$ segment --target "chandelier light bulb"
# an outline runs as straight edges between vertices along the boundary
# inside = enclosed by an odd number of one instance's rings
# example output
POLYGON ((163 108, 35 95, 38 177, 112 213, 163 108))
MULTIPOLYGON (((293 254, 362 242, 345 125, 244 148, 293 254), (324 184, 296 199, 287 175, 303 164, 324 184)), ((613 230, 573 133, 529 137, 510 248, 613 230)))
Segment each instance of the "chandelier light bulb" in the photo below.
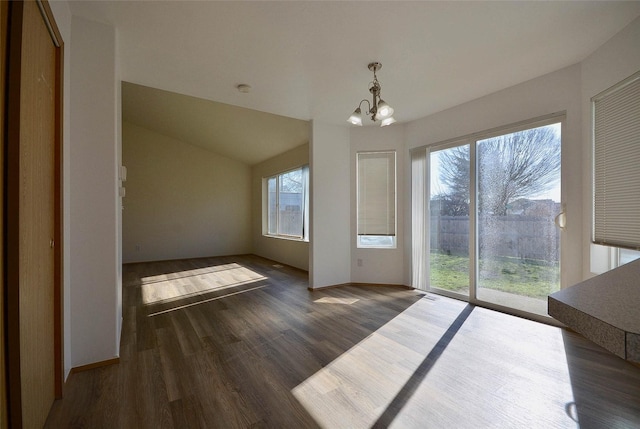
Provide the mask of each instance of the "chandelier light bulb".
POLYGON ((380 101, 378 105, 377 115, 376 116, 380 119, 384 119, 389 117, 393 115, 394 111, 395 110, 384 101, 385 100, 380 99, 380 101))
POLYGON ((395 117, 394 119, 391 115, 390 117, 383 119, 380 126, 383 127, 390 125, 396 122, 395 117))
POLYGON ((362 123, 362 119, 361 110, 359 106, 351 115, 348 119, 348 122, 354 125, 360 126, 364 125, 362 123))

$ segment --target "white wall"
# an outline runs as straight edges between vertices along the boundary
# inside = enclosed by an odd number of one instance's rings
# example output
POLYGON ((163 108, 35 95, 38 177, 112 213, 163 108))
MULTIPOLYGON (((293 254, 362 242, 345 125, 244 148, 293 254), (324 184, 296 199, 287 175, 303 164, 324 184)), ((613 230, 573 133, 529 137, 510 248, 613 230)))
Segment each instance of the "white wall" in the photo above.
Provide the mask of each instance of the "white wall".
MULTIPOLYGON (((640 70, 640 18, 637 18, 582 62, 582 140, 583 150, 582 157, 583 183, 592 184, 592 146, 591 133, 592 129, 591 112, 591 98, 601 92, 640 70)), ((594 273, 601 273, 611 268, 608 247, 590 245, 592 222, 592 186, 586 186, 583 190, 583 215, 585 220, 583 233, 584 237, 583 246, 592 251, 584 253, 583 263, 584 269, 583 275, 586 279, 594 273)))
POLYGON ((310 186, 311 190, 310 207, 310 222, 311 226, 310 247, 310 288, 318 288, 350 282, 351 266, 350 248, 351 244, 350 154, 349 129, 345 126, 328 125, 313 120, 310 145, 310 186))
POLYGON ((123 124, 123 161, 127 169, 126 196, 123 200, 123 262, 153 261, 251 253, 251 170, 247 165, 127 122, 123 124))
POLYGON ((263 226, 266 221, 265 204, 263 178, 268 177, 305 165, 309 164, 309 144, 304 144, 252 167, 252 235, 253 253, 257 255, 308 271, 309 267, 309 242, 269 237, 264 235, 263 226))
POLYGON ((404 217, 405 209, 409 206, 410 200, 405 199, 404 189, 406 185, 404 172, 407 154, 404 143, 404 127, 401 123, 381 128, 377 126, 357 127, 350 128, 350 139, 351 203, 351 228, 354 233, 350 235, 351 255, 351 282, 358 283, 370 283, 404 285, 404 241, 406 237, 403 233, 405 221, 404 217), (356 153, 360 151, 375 151, 378 150, 396 150, 397 210, 396 216, 397 224, 397 247, 393 249, 381 249, 357 248, 357 224, 356 153), (360 266, 358 260, 362 261, 360 266))
POLYGON ((111 26, 73 17, 71 21, 70 110, 69 207, 70 332, 70 365, 74 367, 114 358, 119 354, 118 337, 119 317, 118 300, 119 288, 117 252, 118 245, 116 211, 118 207, 116 166, 118 157, 117 130, 119 119, 117 99, 116 52, 116 32, 111 26))
MULTIPOLYGON (((580 65, 574 65, 455 107, 413 122, 406 124, 406 135, 407 149, 435 143, 507 125, 561 111, 566 111, 566 123, 563 129, 562 166, 562 200, 567 204, 567 227, 562 236, 562 284, 564 288, 582 280, 583 226, 583 213, 582 206, 583 187, 591 184, 582 182, 582 151, 580 87, 580 65)), ((407 239, 411 238, 410 223, 405 230, 407 239)), ((406 272, 405 279, 409 278, 410 273, 406 272)), ((409 199, 406 191, 407 207, 409 199)), ((410 259, 410 253, 404 257, 410 259)), ((409 168, 408 160, 405 168, 409 168)))
POLYGON ((64 72, 63 95, 63 129, 62 180, 63 216, 62 243, 63 258, 62 262, 63 274, 63 341, 64 363, 64 378, 66 379, 71 369, 71 310, 70 275, 70 167, 70 79, 72 42, 71 37, 71 24, 72 18, 68 3, 64 1, 49 2, 64 43, 64 53, 63 66, 64 72))

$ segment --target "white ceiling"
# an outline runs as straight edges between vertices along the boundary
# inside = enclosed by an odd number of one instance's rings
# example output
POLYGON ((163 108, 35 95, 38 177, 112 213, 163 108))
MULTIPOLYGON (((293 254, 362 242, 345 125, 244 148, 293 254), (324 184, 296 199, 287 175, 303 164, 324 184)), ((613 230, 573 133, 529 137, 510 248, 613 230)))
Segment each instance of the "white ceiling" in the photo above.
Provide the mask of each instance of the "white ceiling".
POLYGON ((117 28, 121 76, 124 81, 298 119, 343 124, 362 98, 368 98, 368 83, 373 77, 366 64, 379 60, 384 66, 378 74, 384 99, 394 107, 399 122, 411 121, 581 61, 640 14, 640 1, 620 2, 609 1, 417 2, 391 1, 386 2, 262 1, 253 2, 185 1, 86 1, 71 3, 72 14, 112 24, 117 28), (238 83, 249 83, 254 90, 246 95, 235 89, 238 83))

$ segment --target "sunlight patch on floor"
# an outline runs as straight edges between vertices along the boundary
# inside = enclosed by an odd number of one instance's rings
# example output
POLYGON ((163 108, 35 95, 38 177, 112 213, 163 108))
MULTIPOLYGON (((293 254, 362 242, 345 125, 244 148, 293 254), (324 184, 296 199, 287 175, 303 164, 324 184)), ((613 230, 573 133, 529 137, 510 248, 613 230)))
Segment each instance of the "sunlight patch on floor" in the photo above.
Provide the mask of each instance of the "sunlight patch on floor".
POLYGON ((411 344, 421 344, 427 355, 429 349, 434 346, 445 331, 446 327, 418 333, 406 327, 420 323, 417 315, 428 310, 435 302, 422 299, 410 307, 292 390, 293 394, 312 416, 321 427, 328 428, 342 427, 355 428, 369 428, 380 416, 422 361, 423 354, 412 349, 411 344))
POLYGON ((514 427, 543 427, 576 428, 575 415, 571 410, 574 403, 561 329, 476 307, 439 355, 432 351, 467 304, 461 302, 441 299, 437 301, 422 299, 410 307, 292 390, 293 394, 322 428, 369 428, 390 417, 390 428, 434 428, 451 427, 462 428, 499 427, 507 421, 514 427), (433 357, 438 356, 421 375, 417 370, 433 357), (439 319, 424 315, 433 312, 434 306, 445 306, 438 309, 439 319), (406 386, 414 386, 407 398, 397 403, 406 391, 406 386), (495 338, 484 338, 483 332, 497 333, 495 338))
POLYGON ((222 264, 209 266, 188 270, 178 271, 160 274, 152 276, 147 276, 142 278, 142 283, 147 284, 169 280, 178 280, 178 279, 194 277, 202 275, 213 274, 245 267, 237 263, 230 263, 228 264, 222 264))
POLYGON ((263 288, 267 286, 258 286, 229 293, 222 295, 200 300, 186 304, 166 309, 149 314, 148 317, 152 317, 173 312, 195 306, 218 300, 245 293, 252 292, 256 290, 263 288))
POLYGON ((328 297, 328 296, 316 300, 313 302, 318 303, 337 304, 350 305, 354 304, 354 303, 359 301, 359 299, 355 298, 328 297))
POLYGON ((455 418, 458 428, 503 427, 524 428, 579 428, 571 409, 574 404, 574 397, 561 329, 477 307, 443 353, 438 364, 405 404, 390 427, 397 428, 424 427, 418 424, 425 414, 425 405, 435 414, 433 427, 439 427, 455 418), (483 331, 495 333, 495 338, 488 338, 482 335, 483 331), (458 356, 470 357, 461 361, 458 356))
POLYGON ((234 263, 177 272, 147 277, 142 278, 141 292, 143 304, 147 305, 168 302, 193 296, 265 280, 266 277, 240 265, 234 263))

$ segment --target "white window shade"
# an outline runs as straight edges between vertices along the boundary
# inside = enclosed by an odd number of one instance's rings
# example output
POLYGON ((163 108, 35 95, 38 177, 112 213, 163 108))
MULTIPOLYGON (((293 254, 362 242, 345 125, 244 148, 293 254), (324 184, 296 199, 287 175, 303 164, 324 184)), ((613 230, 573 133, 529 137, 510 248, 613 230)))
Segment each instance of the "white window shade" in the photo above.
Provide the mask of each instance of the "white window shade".
POLYGON ((396 236, 396 161, 395 152, 362 152, 357 154, 357 203, 358 217, 357 232, 359 236, 396 236))
POLYGON ((635 249, 640 248, 640 72, 593 98, 594 182, 594 212, 593 243, 635 249))

